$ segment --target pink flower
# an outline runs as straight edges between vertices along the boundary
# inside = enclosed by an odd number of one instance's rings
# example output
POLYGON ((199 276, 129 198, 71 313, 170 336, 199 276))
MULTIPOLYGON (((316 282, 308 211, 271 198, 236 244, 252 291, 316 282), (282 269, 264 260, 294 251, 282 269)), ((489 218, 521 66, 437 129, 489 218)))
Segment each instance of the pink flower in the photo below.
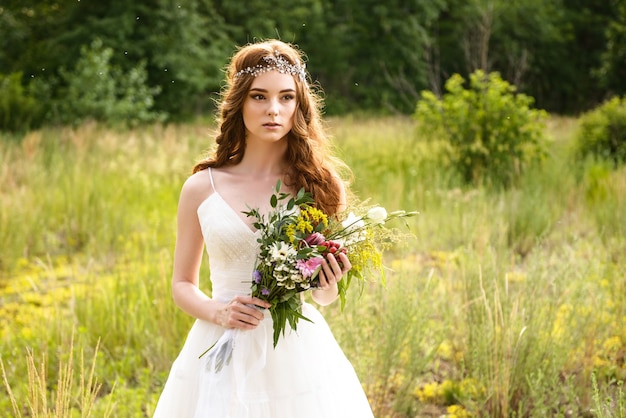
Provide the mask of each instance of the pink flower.
POLYGON ((320 266, 323 260, 321 257, 315 257, 307 260, 301 260, 303 259, 297 261, 296 266, 302 274, 304 278, 308 278, 312 276, 316 272, 320 266))
POLYGON ((325 241, 325 237, 320 233, 319 232, 315 232, 310 235, 303 240, 310 246, 319 245, 325 241))

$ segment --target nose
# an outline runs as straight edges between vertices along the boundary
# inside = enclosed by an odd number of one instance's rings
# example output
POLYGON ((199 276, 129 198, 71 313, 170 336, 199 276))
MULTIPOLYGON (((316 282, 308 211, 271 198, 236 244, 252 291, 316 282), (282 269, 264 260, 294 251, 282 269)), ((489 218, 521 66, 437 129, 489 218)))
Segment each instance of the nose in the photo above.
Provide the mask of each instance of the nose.
POLYGON ((269 116, 277 116, 279 112, 278 111, 278 102, 275 100, 270 100, 268 106, 267 112, 269 116))

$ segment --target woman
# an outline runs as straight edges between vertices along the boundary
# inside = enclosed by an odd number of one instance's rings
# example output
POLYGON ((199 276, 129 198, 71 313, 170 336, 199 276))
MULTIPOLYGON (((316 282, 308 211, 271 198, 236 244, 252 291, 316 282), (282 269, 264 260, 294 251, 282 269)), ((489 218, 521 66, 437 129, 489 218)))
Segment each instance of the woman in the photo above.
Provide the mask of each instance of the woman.
MULTIPOLYGON (((309 86, 301 53, 291 45, 274 40, 244 46, 232 57, 227 76, 227 84, 220 107, 220 122, 215 153, 194 167, 193 173, 183 185, 180 197, 172 292, 175 302, 183 311, 197 318, 179 356, 174 363, 155 412, 155 417, 278 418, 373 417, 367 399, 352 367, 337 344, 323 317, 312 305, 304 302, 302 314, 313 322, 299 321, 297 332, 289 329, 274 348, 272 342, 272 320, 267 309, 270 304, 250 296, 250 283, 259 245, 253 223, 243 212, 256 207, 262 213, 268 213, 270 198, 278 179, 291 194, 303 187, 312 194, 319 209, 333 215, 344 208, 346 192, 337 172, 340 163, 330 155, 320 118, 320 101, 309 86), (201 354, 228 329, 237 329, 232 357, 219 372, 206 368, 201 354), (209 256, 213 296, 207 296, 199 287, 199 270, 205 245, 209 256)), ((336 257, 331 253, 322 265, 319 288, 311 291, 312 299, 320 305, 331 304, 337 297, 337 283, 352 265, 342 252, 336 257)))

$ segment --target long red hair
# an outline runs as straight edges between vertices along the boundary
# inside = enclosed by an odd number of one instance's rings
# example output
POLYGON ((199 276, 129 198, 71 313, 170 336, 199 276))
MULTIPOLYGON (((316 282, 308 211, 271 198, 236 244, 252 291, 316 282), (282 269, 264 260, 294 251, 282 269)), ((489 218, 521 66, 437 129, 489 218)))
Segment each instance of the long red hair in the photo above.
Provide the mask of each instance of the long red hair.
MULTIPOLYGON (((286 185, 296 191, 302 188, 311 193, 319 209, 328 214, 335 214, 341 204, 342 186, 339 174, 350 172, 344 163, 332 155, 330 143, 322 124, 321 111, 322 101, 320 95, 306 82, 295 76, 297 107, 294 115, 293 126, 287 137, 288 146, 285 157, 289 170, 284 177, 286 185)), ((247 68, 267 65, 266 57, 273 57, 277 52, 292 65, 303 65, 303 54, 294 46, 278 40, 270 40, 247 45, 238 50, 232 58, 227 71, 226 85, 222 93, 218 111, 219 120, 218 131, 215 140, 217 146, 212 154, 195 165, 193 169, 193 173, 212 167, 219 167, 238 164, 242 160, 245 150, 246 131, 243 119, 242 109, 254 77, 248 73, 235 77, 236 73, 247 68)))

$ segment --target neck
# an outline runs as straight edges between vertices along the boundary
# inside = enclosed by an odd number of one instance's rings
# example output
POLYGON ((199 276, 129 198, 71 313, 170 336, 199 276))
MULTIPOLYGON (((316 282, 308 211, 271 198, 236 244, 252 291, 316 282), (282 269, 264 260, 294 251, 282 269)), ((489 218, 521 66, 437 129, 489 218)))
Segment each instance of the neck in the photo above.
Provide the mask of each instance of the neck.
POLYGON ((271 176, 276 177, 281 176, 286 172, 287 166, 284 158, 286 153, 287 145, 286 139, 276 143, 247 143, 245 152, 241 162, 237 165, 241 171, 258 177, 271 176))

